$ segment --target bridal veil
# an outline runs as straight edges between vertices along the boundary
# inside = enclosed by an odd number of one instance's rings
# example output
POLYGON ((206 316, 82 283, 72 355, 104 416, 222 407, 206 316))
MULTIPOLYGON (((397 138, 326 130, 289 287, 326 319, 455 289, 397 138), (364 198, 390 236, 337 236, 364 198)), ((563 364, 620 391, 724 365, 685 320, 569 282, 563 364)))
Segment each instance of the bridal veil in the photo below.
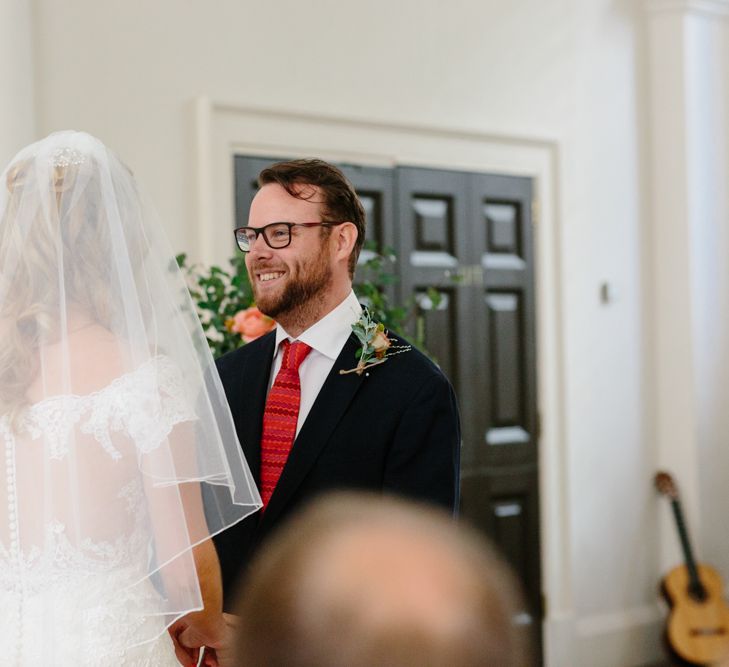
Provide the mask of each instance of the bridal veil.
POLYGON ((202 605, 191 547, 239 521, 260 507, 260 498, 242 454, 225 396, 185 283, 157 220, 142 200, 131 171, 98 140, 82 132, 58 132, 22 150, 4 171, 0 186, 0 461, 5 469, 0 475, 0 600, 20 651, 38 650, 44 665, 74 632, 79 644, 118 637, 120 646, 151 641, 178 617, 202 605), (51 648, 22 648, 22 636, 51 648))

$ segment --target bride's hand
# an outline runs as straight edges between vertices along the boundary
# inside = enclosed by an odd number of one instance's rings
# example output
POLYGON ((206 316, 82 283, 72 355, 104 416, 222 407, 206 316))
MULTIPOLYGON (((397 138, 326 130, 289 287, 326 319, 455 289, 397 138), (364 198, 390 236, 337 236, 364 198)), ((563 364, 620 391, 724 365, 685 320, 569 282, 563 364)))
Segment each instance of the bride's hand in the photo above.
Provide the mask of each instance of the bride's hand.
POLYGON ((175 656, 179 662, 184 667, 195 667, 198 663, 200 659, 200 647, 205 646, 191 629, 188 617, 184 617, 174 622, 168 629, 175 651, 175 656))
POLYGON ((227 645, 227 630, 222 615, 212 624, 208 618, 204 624, 195 621, 202 620, 193 613, 178 620, 169 628, 169 633, 173 641, 176 656, 179 662, 185 667, 190 667, 198 664, 201 648, 205 647, 213 649, 225 649, 227 645))
POLYGON ((182 644, 180 640, 181 635, 189 629, 188 623, 187 619, 183 618, 175 622, 168 630, 173 643, 176 658, 183 667, 194 667, 198 664, 201 644, 194 646, 187 646, 182 644))
MULTIPOLYGON (((235 641, 236 629, 239 619, 238 617, 224 612, 223 617, 224 622, 221 630, 218 634, 218 640, 206 640, 204 645, 205 649, 202 665, 205 667, 236 667, 238 663, 235 659, 235 641)), ((190 627, 180 634, 180 638, 183 643, 193 641, 193 643, 199 640, 194 627, 190 627)))
POLYGON ((195 623, 194 613, 180 619, 170 627, 169 631, 174 643, 177 658, 184 667, 189 667, 197 664, 202 646, 206 648, 203 664, 207 667, 229 667, 234 665, 233 657, 235 634, 235 627, 237 623, 237 617, 229 614, 223 614, 214 622, 206 622, 204 627, 200 624, 195 623))

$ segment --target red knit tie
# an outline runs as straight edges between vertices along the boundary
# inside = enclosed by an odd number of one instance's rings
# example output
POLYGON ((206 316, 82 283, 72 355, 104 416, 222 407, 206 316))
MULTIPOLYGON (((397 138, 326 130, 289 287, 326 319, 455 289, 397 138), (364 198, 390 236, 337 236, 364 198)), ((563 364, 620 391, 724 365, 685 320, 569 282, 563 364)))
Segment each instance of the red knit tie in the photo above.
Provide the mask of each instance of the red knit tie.
POLYGON ((261 493, 264 510, 267 505, 279 479, 295 437, 300 404, 301 390, 298 369, 312 348, 304 343, 283 340, 283 360, 267 399, 263 417, 263 427, 261 443, 261 493))

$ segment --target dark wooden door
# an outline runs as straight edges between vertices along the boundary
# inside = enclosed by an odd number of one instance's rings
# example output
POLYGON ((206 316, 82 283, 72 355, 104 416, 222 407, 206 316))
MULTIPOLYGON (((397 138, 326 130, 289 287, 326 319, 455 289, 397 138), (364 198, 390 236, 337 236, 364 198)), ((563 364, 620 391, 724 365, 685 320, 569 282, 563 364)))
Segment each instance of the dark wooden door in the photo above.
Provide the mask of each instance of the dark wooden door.
POLYGON ((405 294, 418 293, 426 324, 426 344, 456 387, 463 423, 461 514, 490 537, 517 572, 525 589, 526 605, 518 620, 530 625, 538 648, 540 644, 541 604, 538 492, 534 277, 531 210, 532 182, 527 178, 403 167, 397 169, 398 254, 401 264, 401 282, 405 294), (425 296, 426 286, 436 286, 444 298, 435 310, 425 296))
MULTIPOLYGON (((533 245, 532 238, 532 183, 530 178, 406 167, 392 169, 342 165, 344 172, 356 188, 367 214, 367 238, 396 249, 399 281, 390 292, 400 302, 415 294, 424 325, 426 345, 455 387, 460 406, 463 431, 461 474, 461 514, 491 539, 517 572, 525 591, 526 603, 518 621, 531 626, 537 649, 541 646, 541 597, 538 487, 538 422, 536 406, 536 360, 533 245), (436 288, 442 297, 436 306, 427 296, 428 287, 436 288)), ((236 161, 236 224, 245 226, 258 172, 275 159, 238 157, 236 161)))

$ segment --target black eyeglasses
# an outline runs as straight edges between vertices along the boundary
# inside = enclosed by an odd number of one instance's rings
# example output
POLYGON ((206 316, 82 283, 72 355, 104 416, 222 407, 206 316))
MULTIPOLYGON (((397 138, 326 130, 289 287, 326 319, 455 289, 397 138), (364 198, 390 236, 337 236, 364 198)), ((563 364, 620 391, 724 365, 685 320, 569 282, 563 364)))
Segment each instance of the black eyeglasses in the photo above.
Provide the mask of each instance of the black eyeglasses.
POLYGON ((280 222, 274 222, 259 228, 251 227, 241 227, 234 230, 235 238, 239 249, 243 252, 249 252, 256 240, 258 236, 262 234, 267 245, 274 249, 279 249, 287 247, 291 242, 291 229, 296 226, 306 227, 325 226, 333 226, 344 224, 345 220, 338 222, 308 222, 302 223, 280 222))

